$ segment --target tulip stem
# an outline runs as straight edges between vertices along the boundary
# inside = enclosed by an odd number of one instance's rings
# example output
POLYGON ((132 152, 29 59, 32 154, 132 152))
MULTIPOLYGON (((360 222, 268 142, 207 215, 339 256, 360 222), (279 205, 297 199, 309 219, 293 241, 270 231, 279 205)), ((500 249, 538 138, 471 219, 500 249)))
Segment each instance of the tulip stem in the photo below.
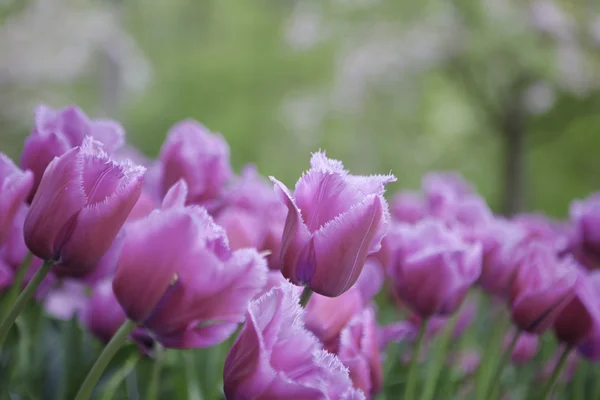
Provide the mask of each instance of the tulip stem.
POLYGON ((0 348, 1 348, 12 326, 20 313, 34 293, 37 288, 48 273, 53 265, 53 261, 45 261, 41 267, 36 272, 25 288, 20 294, 5 317, 0 325, 0 348))
POLYGON ((156 354, 153 363, 151 380, 149 384, 148 394, 146 398, 148 400, 154 400, 158 399, 158 384, 160 380, 160 373, 164 354, 164 348, 158 343, 156 343, 156 354))
POLYGON ((108 343, 92 367, 81 386, 74 400, 89 400, 94 389, 103 372, 110 361, 114 356, 122 344, 136 327, 136 323, 128 319, 121 325, 121 326, 108 343))
POLYGON ((31 252, 28 251, 20 266, 19 267, 11 288, 5 301, 5 303, 7 306, 14 303, 18 295, 21 291, 22 285, 33 256, 31 252))
POLYGON ((558 362, 555 367, 553 371, 552 375, 547 384, 544 390, 543 394, 541 398, 543 400, 547 400, 550 396, 561 372, 572 349, 572 347, 568 345, 563 351, 558 362))
POLYGON ((303 307, 301 308, 305 308, 313 293, 313 291, 310 287, 306 286, 305 286, 301 294, 300 301, 300 305, 303 307))
POLYGON ((415 391, 417 384, 417 368, 420 356, 420 351, 425 334, 427 325, 427 319, 424 318, 421 322, 417 339, 413 351, 413 353, 409 367, 407 381, 406 385, 403 400, 413 400, 415 391))
POLYGON ((514 334, 509 346, 505 351, 501 359, 496 365, 491 375, 492 379, 487 389, 487 393, 486 398, 490 399, 494 397, 495 392, 500 384, 501 378, 502 373, 506 365, 511 358, 514 349, 517 344, 522 332, 519 328, 514 334))

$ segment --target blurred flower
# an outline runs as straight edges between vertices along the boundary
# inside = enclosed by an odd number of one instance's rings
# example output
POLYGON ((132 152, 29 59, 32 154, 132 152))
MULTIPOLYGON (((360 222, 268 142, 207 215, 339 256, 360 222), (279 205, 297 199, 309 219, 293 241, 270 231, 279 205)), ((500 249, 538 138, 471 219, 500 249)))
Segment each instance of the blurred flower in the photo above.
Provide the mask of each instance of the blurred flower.
POLYGON ((111 245, 140 195, 144 168, 127 163, 120 164, 113 161, 102 149, 102 144, 87 136, 82 146, 73 148, 51 162, 45 172, 24 224, 25 242, 33 254, 45 260, 54 261, 63 267, 79 271, 88 269, 98 262, 111 245))
POLYGON ((350 321, 355 316, 360 313, 363 307, 362 297, 359 290, 355 288, 351 289, 339 296, 334 298, 325 297, 314 293, 305 307, 304 322, 306 329, 314 334, 324 345, 327 350, 335 353, 339 344, 339 336, 341 331, 350 321))
MULTIPOLYGON (((461 308, 457 317, 452 333, 452 339, 456 340, 464 333, 475 319, 477 315, 477 304, 473 301, 467 301, 461 308)), ((427 327, 426 331, 427 335, 433 337, 447 327, 451 320, 450 318, 446 317, 432 316, 427 321, 427 327)), ((419 330, 419 326, 422 322, 423 318, 416 313, 412 313, 408 320, 413 324, 415 332, 419 330)))
POLYGON ((82 312, 81 318, 86 328, 95 336, 104 342, 108 342, 120 327, 126 321, 126 316, 115 296, 112 287, 112 280, 105 280, 97 283, 93 288, 91 295, 82 312))
POLYGON ((90 120, 81 109, 75 106, 70 106, 60 110, 55 110, 45 105, 39 105, 35 111, 35 125, 30 135, 25 141, 23 152, 21 156, 21 168, 30 169, 34 174, 34 186, 30 200, 34 197, 46 169, 53 159, 62 155, 72 148, 82 145, 86 137, 90 136, 104 145, 104 150, 110 154, 123 145, 125 133, 123 128, 118 122, 110 120, 90 120))
POLYGON ((412 322, 408 321, 400 321, 380 327, 378 331, 378 341, 379 347, 383 352, 390 343, 396 343, 406 341, 411 341, 415 339, 417 334, 417 330, 412 322))
POLYGON ((363 269, 359 277, 354 286, 360 291, 363 300, 363 304, 368 304, 380 291, 383 285, 385 277, 383 267, 374 257, 369 257, 365 262, 363 269))
POLYGON ((45 311, 57 319, 68 320, 78 316, 85 306, 87 301, 86 290, 86 285, 76 280, 66 279, 61 282, 60 286, 52 289, 49 292, 44 298, 43 304, 45 311))
POLYGON ((524 230, 525 237, 521 239, 525 244, 533 241, 541 241, 554 248, 555 251, 560 253, 566 249, 568 245, 568 239, 564 227, 558 223, 549 219, 545 216, 541 214, 518 214, 510 220, 523 230, 524 230))
POLYGON ((371 308, 367 308, 351 320, 349 324, 343 329, 340 335, 340 343, 338 352, 338 356, 344 365, 348 368, 350 376, 355 388, 359 389, 369 398, 373 398, 379 393, 382 388, 383 380, 383 374, 376 334, 376 323, 374 313, 371 308))
POLYGON ((224 185, 230 178, 232 173, 229 158, 229 146, 223 137, 219 134, 213 134, 204 126, 197 121, 185 120, 175 124, 169 131, 167 138, 160 151, 159 159, 162 164, 162 190, 165 194, 171 186, 181 179, 186 181, 189 190, 187 202, 192 203, 202 203, 216 198, 220 193, 224 185))
POLYGON ((569 259, 559 260, 550 246, 539 242, 535 242, 523 249, 523 254, 519 257, 517 270, 512 284, 510 300, 513 322, 521 329, 528 332, 540 334, 546 331, 554 322, 563 309, 573 298, 578 277, 578 271, 573 261, 569 259))
POLYGON ((579 279, 575 288, 575 295, 558 316, 554 324, 554 331, 557 338, 560 342, 570 346, 577 346, 581 354, 590 359, 596 361, 600 360, 600 271, 595 271, 586 276, 582 273, 582 279, 579 279))
POLYGON ((452 353, 448 356, 447 365, 458 368, 464 375, 471 375, 477 371, 481 358, 478 352, 474 350, 467 350, 463 351, 457 352, 452 353))
POLYGON ((0 258, 0 293, 5 289, 11 286, 13 281, 14 275, 13 268, 0 258))
MULTIPOLYGON (((525 364, 532 360, 537 353, 540 347, 539 337, 534 334, 530 334, 526 332, 521 332, 514 348, 512 351, 511 358, 512 362, 519 365, 525 364)), ((503 351, 508 351, 511 342, 514 338, 516 330, 512 329, 504 336, 503 351)))
POLYGON ((511 289, 512 281, 517 266, 516 257, 516 247, 525 236, 525 231, 516 224, 501 218, 496 218, 488 224, 478 229, 473 229, 466 234, 469 240, 481 243, 483 251, 482 268, 479 284, 488 292, 495 295, 503 297, 508 297, 511 289))
POLYGON ((337 400, 364 399, 362 393, 353 389, 351 381, 345 368, 337 357, 321 349, 315 337, 303 328, 303 311, 299 304, 299 292, 293 285, 287 284, 274 289, 262 297, 250 303, 243 328, 226 358, 224 370, 224 390, 226 398, 230 400, 255 398, 290 399, 328 399, 337 400))
POLYGON ((596 193, 583 200, 574 201, 571 205, 570 210, 571 219, 574 226, 574 230, 571 239, 570 247, 575 256, 585 265, 590 268, 600 266, 600 193, 596 193))
POLYGON ((173 195, 164 197, 167 208, 154 212, 144 219, 130 223, 126 228, 127 235, 113 283, 114 292, 129 318, 143 325, 165 346, 176 348, 207 347, 221 342, 231 335, 242 320, 247 304, 266 282, 266 267, 264 261, 254 249, 246 249, 233 252, 229 249, 224 231, 212 221, 205 209, 198 207, 182 207, 183 198, 175 201, 177 194, 186 194, 175 185, 173 195), (152 274, 147 273, 151 267, 152 274))
POLYGON ((22 171, 14 164, 12 160, 0 152, 0 247, 9 235, 15 217, 30 193, 33 183, 33 175, 31 171, 22 171))
POLYGON ((531 5, 531 22, 540 31, 556 39, 565 40, 569 40, 574 39, 574 21, 570 20, 568 15, 562 10, 558 6, 556 2, 548 0, 536 0, 531 5))
POLYGON ((317 293, 330 297, 338 296, 351 287, 359 277, 367 256, 379 250, 382 239, 386 232, 388 219, 387 204, 383 197, 384 185, 395 180, 393 175, 364 177, 351 175, 344 170, 341 162, 326 157, 325 153, 319 152, 312 155, 310 170, 299 179, 292 195, 285 185, 273 178, 276 190, 289 210, 283 234, 281 249, 282 274, 294 284, 308 286, 317 293))
POLYGON ((2 259, 15 270, 19 267, 25 258, 28 252, 27 247, 25 243, 23 231, 24 227, 24 222, 29 210, 28 204, 22 203, 12 221, 9 229, 7 229, 8 233, 4 241, 3 245, 0 245, 0 259, 2 259))
MULTIPOLYGON (((270 269, 267 273, 267 277, 266 282, 260 291, 256 293, 253 299, 254 300, 269 292, 272 289, 280 286, 288 282, 283 276, 279 270, 274 270, 270 269)), ((300 290, 299 286, 297 290, 300 290)))
POLYGON ((399 225, 392 228, 388 235, 395 245, 394 257, 388 269, 397 296, 404 301, 424 319, 436 315, 448 315, 453 313, 459 308, 472 284, 478 279, 481 271, 481 245, 466 243, 458 233, 447 228, 440 220, 426 219, 412 226, 399 225))
POLYGON ((411 223, 415 223, 425 217, 427 213, 423 197, 417 192, 402 191, 395 194, 390 201, 390 211, 392 218, 399 222, 411 223))
POLYGON ((226 230, 230 246, 233 250, 248 247, 253 247, 260 251, 270 252, 267 256, 269 267, 273 269, 279 269, 281 239, 286 217, 286 207, 281 203, 270 185, 258 173, 255 167, 246 165, 241 176, 234 181, 232 185, 225 189, 219 203, 219 208, 214 211, 216 222, 226 230))

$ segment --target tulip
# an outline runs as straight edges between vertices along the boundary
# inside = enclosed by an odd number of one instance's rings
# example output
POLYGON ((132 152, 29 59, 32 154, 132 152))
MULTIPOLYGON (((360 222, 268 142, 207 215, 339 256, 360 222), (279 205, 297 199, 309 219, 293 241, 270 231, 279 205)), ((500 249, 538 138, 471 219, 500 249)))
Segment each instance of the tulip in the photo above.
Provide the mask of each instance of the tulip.
POLYGON ((213 134, 201 124, 192 120, 186 120, 177 123, 169 130, 167 138, 160 151, 159 159, 162 164, 162 189, 164 193, 180 179, 184 179, 189 187, 188 203, 202 203, 216 198, 220 193, 224 184, 229 180, 232 173, 229 161, 229 146, 221 135, 213 134))
POLYGON ((59 287, 51 289, 49 293, 45 296, 43 305, 46 312, 58 319, 63 320, 69 320, 79 315, 84 308, 87 302, 86 287, 82 282, 70 279, 71 280, 64 280, 59 287))
POLYGON ((423 197, 418 193, 406 191, 395 194, 390 202, 390 211, 392 218, 398 222, 411 223, 415 223, 424 218, 427 214, 426 206, 423 197))
POLYGON ((342 400, 355 399, 365 399, 361 392, 354 389, 346 369, 337 357, 321 349, 316 338, 303 328, 303 311, 299 304, 299 293, 293 285, 287 284, 272 290, 259 299, 251 302, 248 308, 244 325, 226 359, 224 370, 224 387, 225 397, 230 400, 253 399, 295 399, 299 400, 320 399, 342 400))
POLYGON ((428 318, 434 315, 449 315, 454 313, 462 303, 470 287, 479 277, 481 270, 481 245, 468 243, 456 232, 449 229, 439 220, 426 219, 413 226, 404 225, 394 227, 388 234, 395 248, 393 260, 387 268, 393 283, 395 294, 423 318, 428 318))
POLYGON ((311 332, 324 344, 326 349, 335 352, 338 346, 340 333, 353 317, 360 313, 363 307, 362 297, 360 292, 357 288, 352 288, 336 298, 331 298, 315 294, 311 297, 306 306, 306 312, 304 315, 304 321, 306 329, 311 332))
POLYGON ((104 342, 108 342, 113 336, 119 328, 126 320, 126 316, 115 296, 112 287, 112 283, 109 279, 99 282, 94 286, 89 299, 82 313, 82 320, 87 329, 94 335, 104 342))
POLYGON ((574 225, 574 234, 572 239, 573 245, 580 259, 589 267, 594 268, 600 266, 600 193, 595 193, 585 200, 573 202, 570 209, 571 219, 574 225))
POLYGON ((30 136, 26 139, 21 159, 21 168, 32 170, 35 178, 31 200, 39 185, 45 170, 55 157, 59 157, 76 146, 81 146, 87 136, 91 136, 104 145, 104 150, 111 154, 124 143, 125 132, 121 125, 115 121, 109 120, 90 120, 77 106, 70 106, 60 110, 54 110, 44 105, 39 105, 35 111, 35 126, 30 136))
POLYGON ((255 250, 245 249, 231 252, 223 229, 216 225, 204 209, 197 207, 183 207, 181 203, 186 192, 175 186, 171 195, 167 196, 162 210, 154 212, 147 218, 130 223, 126 229, 126 238, 113 283, 114 292, 129 319, 138 322, 151 332, 154 337, 167 347, 182 348, 211 346, 228 338, 242 321, 247 304, 266 282, 266 267, 264 261, 255 250), (148 268, 152 268, 152 274, 148 274, 148 268))
MULTIPOLYGON (((540 344, 539 337, 536 335, 523 332, 519 334, 511 354, 511 359, 514 364, 521 365, 525 364, 532 360, 539 350, 540 344)), ((512 340, 514 340, 516 333, 514 329, 511 329, 505 336, 503 346, 504 351, 508 351, 512 340)))
POLYGON ((90 268, 99 261, 111 245, 140 195, 144 168, 126 163, 120 164, 113 161, 102 149, 101 143, 87 137, 81 146, 72 149, 50 163, 43 177, 24 224, 25 242, 32 253, 43 259, 76 271, 83 271, 90 268))
POLYGON ((8 237, 13 224, 13 220, 19 212, 24 202, 28 197, 33 185, 33 175, 31 171, 22 171, 4 154, 0 153, 0 246, 4 243, 8 237))
POLYGON ((450 172, 434 172, 425 176, 422 181, 421 187, 424 193, 428 211, 430 215, 441 216, 445 214, 445 209, 449 204, 453 204, 459 199, 475 193, 470 184, 459 174, 450 172))
POLYGON ((349 175, 343 168, 341 162, 327 158, 323 152, 314 153, 311 162, 311 169, 299 179, 293 195, 284 184, 271 177, 277 192, 288 209, 288 213, 283 233, 281 249, 281 268, 283 275, 296 285, 306 286, 315 292, 328 297, 338 296, 353 286, 360 274, 368 255, 377 252, 381 246, 381 241, 387 230, 388 215, 386 202, 382 195, 384 191, 384 185, 395 180, 393 175, 362 177, 349 175))
POLYGON ((3 244, 0 248, 0 258, 2 259, 15 270, 17 270, 28 254, 28 250, 24 240, 23 229, 26 216, 30 208, 23 202, 14 217, 3 244))
POLYGON ((373 257, 368 257, 362 271, 354 286, 360 291, 363 300, 363 304, 368 304, 380 291, 383 285, 385 277, 383 266, 373 257))
POLYGON ((374 313, 371 308, 367 308, 358 315, 345 327, 340 336, 340 344, 338 352, 338 356, 342 362, 348 369, 355 388, 359 389, 370 398, 374 398, 381 390, 383 381, 383 374, 381 361, 376 336, 376 323, 374 313))
POLYGON ((519 257, 517 269, 512 285, 510 300, 512 318, 517 327, 527 332, 541 334, 551 327, 558 316, 574 296, 579 275, 577 268, 572 260, 567 258, 562 260, 557 259, 553 247, 543 243, 535 242, 523 249, 523 255, 519 257))

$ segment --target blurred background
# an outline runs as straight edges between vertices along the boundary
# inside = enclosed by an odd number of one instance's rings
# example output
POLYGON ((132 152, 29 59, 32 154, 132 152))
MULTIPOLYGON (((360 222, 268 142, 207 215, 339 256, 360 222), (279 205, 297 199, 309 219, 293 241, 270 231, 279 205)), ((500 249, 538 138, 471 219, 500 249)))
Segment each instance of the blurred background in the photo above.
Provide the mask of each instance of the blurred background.
POLYGON ((566 216, 571 198, 582 197, 600 188, 600 1, 450 0, 201 0, 0 0, 0 150, 17 159, 24 139, 31 129, 35 104, 43 102, 56 107, 77 103, 92 117, 111 117, 123 122, 130 142, 150 156, 156 155, 170 125, 179 120, 192 117, 224 135, 230 144, 233 164, 238 172, 244 163, 255 162, 264 175, 275 175, 291 185, 308 165, 309 153, 322 148, 356 173, 385 173, 391 170, 400 178, 391 191, 417 187, 424 172, 452 168, 467 176, 497 212, 544 211, 555 217, 566 216))

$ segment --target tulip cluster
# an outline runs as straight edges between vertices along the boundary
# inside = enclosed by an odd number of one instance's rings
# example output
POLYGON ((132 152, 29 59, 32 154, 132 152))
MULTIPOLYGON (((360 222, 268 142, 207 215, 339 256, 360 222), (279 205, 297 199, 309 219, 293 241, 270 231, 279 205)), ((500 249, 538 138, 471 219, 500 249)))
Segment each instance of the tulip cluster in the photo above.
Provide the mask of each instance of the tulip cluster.
MULTIPOLYGON (((275 177, 263 178, 254 165, 246 165, 239 176, 232 170, 226 139, 193 120, 178 122, 169 130, 157 160, 148 160, 125 142, 125 130, 115 121, 90 119, 76 106, 56 110, 39 105, 18 166, 0 153, 0 290, 3 296, 0 330, 0 361, 10 356, 9 330, 27 303, 36 301, 52 319, 73 320, 106 345, 77 392, 76 400, 88 399, 111 359, 126 340, 138 346, 140 356, 160 367, 160 354, 186 349, 227 347, 220 387, 226 399, 374 399, 384 392, 387 398, 426 399, 474 396, 480 400, 510 397, 513 389, 501 379, 505 370, 534 371, 543 383, 521 382, 531 394, 547 398, 556 387, 572 387, 572 372, 600 358, 600 194, 572 203, 569 220, 560 223, 532 213, 507 218, 494 214, 480 195, 459 174, 431 173, 423 179, 421 190, 397 192, 387 204, 385 188, 397 179, 392 175, 357 176, 322 151, 312 154, 309 168, 291 189, 275 177)), ((147 397, 156 399, 161 387, 154 374, 147 397)))

